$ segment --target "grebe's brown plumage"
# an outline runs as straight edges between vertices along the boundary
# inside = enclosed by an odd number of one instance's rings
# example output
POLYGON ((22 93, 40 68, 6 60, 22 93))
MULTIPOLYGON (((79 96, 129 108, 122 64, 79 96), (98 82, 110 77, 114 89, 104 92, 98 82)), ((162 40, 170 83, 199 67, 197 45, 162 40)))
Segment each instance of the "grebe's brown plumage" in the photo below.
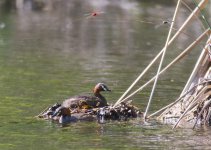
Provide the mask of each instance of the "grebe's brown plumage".
POLYGON ((121 103, 119 107, 114 109, 113 106, 109 106, 107 103, 106 99, 99 93, 102 91, 110 91, 106 85, 102 83, 98 83, 94 88, 93 93, 95 94, 92 96, 77 96, 70 98, 66 100, 61 104, 57 103, 55 104, 51 107, 46 108, 43 112, 38 115, 37 117, 46 119, 50 119, 54 121, 58 121, 58 122, 63 124, 72 122, 81 121, 89 121, 98 120, 100 124, 105 122, 103 121, 108 119, 115 120, 119 120, 123 119, 125 120, 130 117, 133 118, 137 117, 140 114, 138 109, 132 105, 130 105, 130 102, 126 103, 121 103))
POLYGON ((107 102, 105 98, 106 97, 104 97, 99 93, 102 91, 112 91, 103 83, 99 83, 94 87, 93 92, 94 95, 92 96, 75 96, 68 99, 63 102, 62 105, 63 107, 70 108, 82 107, 86 105, 86 106, 95 108, 96 107, 102 107, 107 106, 107 102))

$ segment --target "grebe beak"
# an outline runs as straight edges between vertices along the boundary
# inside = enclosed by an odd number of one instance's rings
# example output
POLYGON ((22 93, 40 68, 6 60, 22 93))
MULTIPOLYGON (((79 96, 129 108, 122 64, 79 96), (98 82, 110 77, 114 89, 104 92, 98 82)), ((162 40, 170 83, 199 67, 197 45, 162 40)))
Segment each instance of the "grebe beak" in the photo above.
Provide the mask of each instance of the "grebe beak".
POLYGON ((111 92, 110 88, 109 90, 108 88, 107 91, 111 92))
POLYGON ((103 90, 103 91, 107 91, 111 92, 111 90, 104 84, 102 84, 101 87, 103 90))

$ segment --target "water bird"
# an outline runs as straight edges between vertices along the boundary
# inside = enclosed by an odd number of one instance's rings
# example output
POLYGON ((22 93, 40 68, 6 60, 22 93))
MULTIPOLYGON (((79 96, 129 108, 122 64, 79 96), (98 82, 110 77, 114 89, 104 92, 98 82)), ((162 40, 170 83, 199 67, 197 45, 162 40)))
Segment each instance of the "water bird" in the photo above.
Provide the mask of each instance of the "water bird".
POLYGON ((57 108, 53 114, 52 117, 54 120, 58 120, 60 124, 61 122, 62 124, 71 122, 76 121, 76 118, 72 117, 71 116, 71 110, 68 108, 61 106, 57 108))
POLYGON ((99 93, 102 91, 112 91, 103 83, 99 83, 94 87, 93 92, 94 95, 93 96, 89 96, 81 95, 72 97, 64 101, 63 100, 62 106, 68 108, 92 108, 103 107, 108 105, 106 100, 105 97, 104 97, 99 93))
POLYGON ((62 124, 65 124, 73 122, 82 121, 92 121, 97 119, 94 115, 87 112, 88 113, 82 112, 77 112, 77 113, 73 111, 69 108, 68 108, 61 106, 60 107, 59 106, 51 117, 54 121, 57 121, 62 124))

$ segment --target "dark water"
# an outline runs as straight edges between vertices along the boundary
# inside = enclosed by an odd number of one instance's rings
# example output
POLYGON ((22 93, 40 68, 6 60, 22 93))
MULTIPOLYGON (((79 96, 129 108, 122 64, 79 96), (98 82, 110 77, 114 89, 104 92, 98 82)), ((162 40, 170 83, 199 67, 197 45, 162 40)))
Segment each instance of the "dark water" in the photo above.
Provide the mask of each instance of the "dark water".
MULTIPOLYGON (((74 1, 61 1, 44 8, 33 7, 28 0, 23 8, 15 9, 1 2, 0 25, 0 127, 0 149, 8 150, 39 149, 52 150, 63 149, 145 149, 209 149, 211 137, 209 128, 195 131, 187 129, 172 130, 170 126, 160 124, 153 121, 148 125, 143 125, 142 119, 137 119, 126 122, 109 122, 105 124, 99 124, 95 122, 80 122, 71 124, 66 127, 47 121, 38 120, 33 117, 46 107, 56 102, 60 102, 67 97, 83 93, 91 92, 94 85, 99 82, 105 82, 113 92, 104 94, 109 103, 114 103, 160 50, 164 46, 168 30, 168 25, 158 26, 163 20, 172 18, 176 3, 166 2, 157 3, 153 2, 119 1, 90 1, 76 0, 74 1), (93 10, 103 11, 98 16, 90 18, 85 15, 93 10), (142 21, 153 22, 148 24, 142 21)), ((182 90, 198 56, 204 41, 191 54, 163 75, 159 81, 150 111, 153 112, 177 98, 182 90)), ((198 21, 194 21, 185 32, 189 34, 181 36, 169 49, 166 56, 165 65, 204 30, 198 21)), ((134 104, 144 111, 149 95, 151 85, 132 98, 134 104)), ((175 25, 180 26, 190 12, 181 6, 180 15, 175 25)), ((137 86, 138 88, 155 74, 156 64, 137 86)))

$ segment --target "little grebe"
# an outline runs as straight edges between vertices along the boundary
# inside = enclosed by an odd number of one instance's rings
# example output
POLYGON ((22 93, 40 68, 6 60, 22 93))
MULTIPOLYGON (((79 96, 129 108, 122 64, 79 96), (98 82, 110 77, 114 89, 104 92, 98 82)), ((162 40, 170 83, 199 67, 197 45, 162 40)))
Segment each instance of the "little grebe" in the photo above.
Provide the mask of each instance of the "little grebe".
POLYGON ((51 117, 53 120, 58 120, 60 124, 61 122, 62 124, 76 121, 76 118, 71 116, 71 110, 68 108, 61 106, 56 109, 51 117))
POLYGON ((97 119, 96 117, 88 113, 82 113, 82 112, 70 114, 72 113, 70 108, 66 108, 66 107, 61 106, 57 108, 51 117, 51 119, 57 121, 62 124, 71 123, 69 122, 84 121, 92 121, 97 119))
POLYGON ((103 83, 99 83, 94 87, 93 92, 94 96, 78 96, 72 97, 66 100, 62 103, 62 106, 68 108, 73 108, 82 107, 84 106, 96 108, 97 107, 102 107, 107 106, 107 102, 105 98, 99 93, 102 91, 112 91, 103 83))

